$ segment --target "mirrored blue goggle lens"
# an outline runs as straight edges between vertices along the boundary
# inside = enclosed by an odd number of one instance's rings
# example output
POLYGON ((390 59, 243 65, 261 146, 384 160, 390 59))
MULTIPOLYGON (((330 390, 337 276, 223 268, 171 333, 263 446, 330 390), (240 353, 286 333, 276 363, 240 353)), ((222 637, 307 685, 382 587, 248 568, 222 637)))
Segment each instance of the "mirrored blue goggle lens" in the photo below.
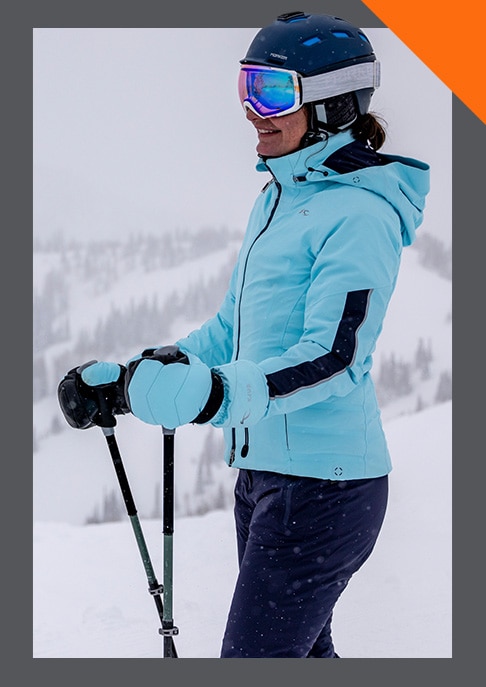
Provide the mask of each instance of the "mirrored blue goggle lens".
POLYGON ((239 75, 238 87, 240 100, 244 107, 246 102, 251 105, 256 112, 263 117, 284 113, 298 105, 298 87, 292 73, 289 72, 242 68, 239 75))

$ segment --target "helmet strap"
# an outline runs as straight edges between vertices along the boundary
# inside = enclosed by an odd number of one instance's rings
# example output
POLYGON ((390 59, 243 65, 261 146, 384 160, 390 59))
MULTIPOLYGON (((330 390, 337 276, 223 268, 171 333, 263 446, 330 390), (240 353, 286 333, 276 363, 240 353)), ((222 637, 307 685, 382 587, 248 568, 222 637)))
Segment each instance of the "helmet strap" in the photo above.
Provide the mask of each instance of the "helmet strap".
POLYGON ((313 131, 326 131, 324 132, 335 134, 348 128, 355 122, 358 116, 358 109, 356 99, 354 93, 348 93, 325 99, 322 101, 310 104, 310 122, 313 131))
POLYGON ((315 103, 305 105, 307 109, 308 115, 308 129, 301 142, 300 147, 304 148, 327 139, 330 133, 320 127, 315 106, 315 103))

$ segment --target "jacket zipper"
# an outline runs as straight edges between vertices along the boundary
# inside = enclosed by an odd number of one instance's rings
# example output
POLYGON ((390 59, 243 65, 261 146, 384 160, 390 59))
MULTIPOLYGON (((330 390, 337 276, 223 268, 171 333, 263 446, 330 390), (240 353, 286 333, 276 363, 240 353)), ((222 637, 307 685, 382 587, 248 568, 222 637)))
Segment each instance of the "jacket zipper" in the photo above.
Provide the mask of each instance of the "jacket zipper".
POLYGON ((249 248, 246 255, 238 303, 238 335, 235 356, 234 360, 238 360, 240 340, 240 330, 241 318, 240 314, 241 308, 241 304, 249 256, 256 242, 268 228, 272 220, 278 206, 281 196, 282 189, 281 184, 277 181, 268 167, 267 168, 270 173, 271 173, 276 185, 277 191, 277 196, 275 200, 274 205, 269 215, 267 222, 259 233, 255 238, 249 248))
MULTIPOLYGON (((281 197, 282 189, 281 185, 276 179, 270 169, 267 167, 276 185, 277 191, 277 195, 272 209, 264 226, 252 242, 247 252, 245 260, 238 303, 238 335, 234 360, 237 360, 239 355, 240 335, 241 313, 241 304, 249 256, 256 242, 268 228, 275 214, 281 197)), ((232 443, 230 451, 229 466, 234 463, 236 451, 236 429, 232 427, 232 443)), ((248 455, 249 449, 249 430, 245 426, 244 433, 244 443, 241 450, 241 457, 244 458, 248 455)))

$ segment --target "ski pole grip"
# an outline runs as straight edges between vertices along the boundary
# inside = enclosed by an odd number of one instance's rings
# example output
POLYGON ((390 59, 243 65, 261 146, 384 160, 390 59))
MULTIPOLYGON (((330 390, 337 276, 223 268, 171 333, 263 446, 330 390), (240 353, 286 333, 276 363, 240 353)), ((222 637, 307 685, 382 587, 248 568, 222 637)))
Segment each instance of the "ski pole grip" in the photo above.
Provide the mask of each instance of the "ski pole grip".
POLYGON ((98 424, 102 427, 110 428, 116 426, 116 419, 112 412, 111 408, 108 403, 108 400, 103 391, 103 387, 97 387, 96 389, 98 398, 98 402, 99 414, 100 420, 98 424))
POLYGON ((173 363, 180 363, 189 365, 189 357, 184 353, 175 345, 167 345, 162 347, 145 349, 142 353, 142 358, 150 358, 158 361, 166 365, 173 363))

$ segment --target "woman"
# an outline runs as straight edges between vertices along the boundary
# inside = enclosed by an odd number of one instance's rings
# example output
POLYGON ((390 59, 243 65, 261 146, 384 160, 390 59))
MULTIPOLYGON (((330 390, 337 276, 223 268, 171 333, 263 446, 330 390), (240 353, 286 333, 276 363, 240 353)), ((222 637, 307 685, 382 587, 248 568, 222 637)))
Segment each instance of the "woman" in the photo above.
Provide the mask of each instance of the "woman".
POLYGON ((391 464, 371 376, 372 356, 395 285, 403 247, 412 243, 422 218, 429 181, 429 167, 421 161, 378 153, 385 140, 385 129, 369 111, 371 96, 379 84, 379 65, 369 41, 360 29, 334 16, 288 12, 257 33, 240 65, 239 94, 248 121, 257 129, 258 169, 271 175, 255 203, 228 290, 218 314, 172 346, 144 351, 124 365, 100 362, 79 368, 79 385, 112 385, 126 398, 112 412, 131 412, 145 422, 172 428, 191 422, 224 428, 227 465, 239 470, 235 491, 235 514, 239 561, 239 571, 221 649, 221 658, 338 658, 331 636, 332 613, 338 598, 373 550, 385 515, 391 464))

